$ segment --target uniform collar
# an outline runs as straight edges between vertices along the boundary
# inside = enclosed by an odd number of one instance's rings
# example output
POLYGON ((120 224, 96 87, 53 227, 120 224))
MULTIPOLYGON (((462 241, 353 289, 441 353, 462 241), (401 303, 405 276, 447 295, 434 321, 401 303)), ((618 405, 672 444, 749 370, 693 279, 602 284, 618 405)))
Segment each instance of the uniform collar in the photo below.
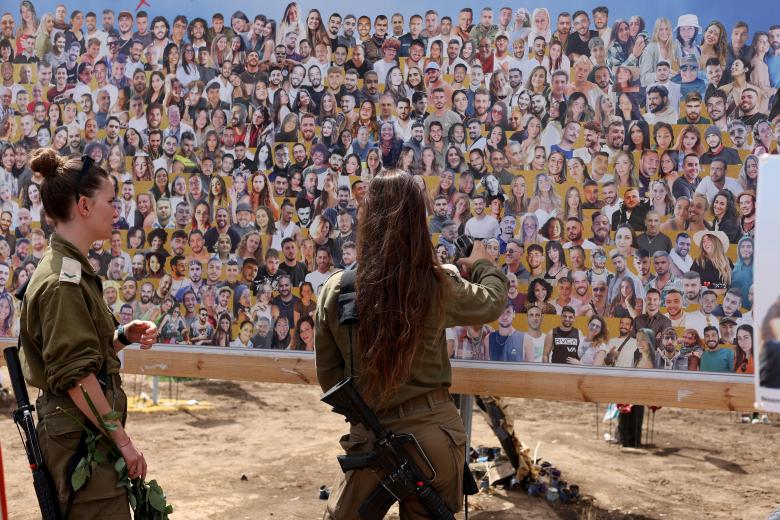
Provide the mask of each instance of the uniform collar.
POLYGON ((82 273, 95 278, 97 275, 87 259, 77 247, 56 233, 52 233, 49 243, 50 248, 64 256, 72 258, 80 263, 82 267, 82 273))

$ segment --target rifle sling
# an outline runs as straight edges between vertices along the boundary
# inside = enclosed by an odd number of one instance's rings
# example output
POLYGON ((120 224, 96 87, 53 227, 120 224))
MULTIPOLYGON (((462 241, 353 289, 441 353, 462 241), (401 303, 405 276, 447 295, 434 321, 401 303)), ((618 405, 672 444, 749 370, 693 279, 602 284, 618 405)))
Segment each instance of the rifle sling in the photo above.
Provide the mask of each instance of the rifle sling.
POLYGON ((353 345, 352 344, 353 325, 357 322, 358 317, 357 311, 355 281, 356 279, 356 269, 343 271, 341 279, 341 285, 338 300, 338 310, 340 323, 348 326, 349 344, 349 370, 348 377, 354 377, 353 345))
MULTIPOLYGON (((87 447, 86 443, 87 437, 87 432, 82 432, 76 451, 69 461, 67 468, 67 473, 68 483, 71 490, 69 494, 68 499, 64 512, 64 520, 68 520, 69 512, 75 498, 77 491, 73 490, 71 482, 72 476, 81 459, 87 455, 87 447)), ((105 396, 108 386, 108 377, 106 364, 104 361, 99 372, 96 376, 98 380, 99 384, 105 396)), ((89 420, 85 422, 86 427, 95 432, 95 428, 89 420)))

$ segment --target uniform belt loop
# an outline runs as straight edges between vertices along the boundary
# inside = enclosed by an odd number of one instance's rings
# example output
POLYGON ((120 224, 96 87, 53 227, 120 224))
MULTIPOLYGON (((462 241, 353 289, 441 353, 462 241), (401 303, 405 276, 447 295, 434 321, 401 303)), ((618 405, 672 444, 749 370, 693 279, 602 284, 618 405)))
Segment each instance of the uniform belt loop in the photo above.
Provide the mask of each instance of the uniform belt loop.
POLYGON ((430 410, 434 410, 436 402, 434 400, 434 393, 436 392, 430 392, 426 394, 426 398, 428 406, 430 410))

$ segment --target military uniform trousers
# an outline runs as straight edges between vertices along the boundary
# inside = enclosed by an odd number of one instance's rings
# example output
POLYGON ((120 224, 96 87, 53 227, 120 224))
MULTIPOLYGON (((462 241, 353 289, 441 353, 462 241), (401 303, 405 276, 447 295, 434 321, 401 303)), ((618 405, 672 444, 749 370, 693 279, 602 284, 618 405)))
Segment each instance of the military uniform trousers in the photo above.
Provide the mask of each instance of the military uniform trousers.
MULTIPOLYGON (((87 425, 89 421, 68 396, 59 396, 43 393, 36 402, 39 420, 37 430, 44 460, 55 483, 61 511, 65 512, 72 490, 70 476, 83 454, 77 455, 84 429, 64 412, 56 409, 60 407, 87 425)), ((75 495, 68 510, 68 520, 127 520, 131 519, 126 489, 116 487, 118 480, 112 463, 106 459, 95 467, 89 480, 75 495)), ((113 408, 123 414, 123 424, 127 406, 127 397, 119 385, 119 375, 113 375, 106 394, 106 398, 113 408)), ((106 448, 98 443, 99 450, 107 458, 106 448)))
MULTIPOLYGON (((458 512, 463 506, 463 478, 466 436, 462 420, 447 390, 442 388, 408 401, 378 416, 382 425, 396 434, 407 433, 414 435, 436 471, 436 479, 430 484, 440 495, 451 511, 458 512)), ((380 484, 381 474, 367 468, 350 471, 343 475, 330 496, 324 518, 334 520, 358 520, 358 510, 365 500, 380 484)), ((342 438, 341 444, 347 454, 365 453, 372 451, 374 435, 361 425, 351 427, 350 433, 342 438)), ((421 520, 429 518, 419 501, 411 497, 400 504, 400 520, 421 520)), ((422 461, 414 457, 415 462, 424 472, 426 467, 422 461)))

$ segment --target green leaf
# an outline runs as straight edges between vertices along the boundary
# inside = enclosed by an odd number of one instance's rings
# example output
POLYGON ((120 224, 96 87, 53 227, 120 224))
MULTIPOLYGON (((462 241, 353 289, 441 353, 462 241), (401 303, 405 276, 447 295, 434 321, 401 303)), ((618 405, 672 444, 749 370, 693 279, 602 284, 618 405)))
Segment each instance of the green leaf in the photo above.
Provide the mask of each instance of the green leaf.
POLYGON ((90 456, 94 456, 94 454, 97 450, 97 444, 98 440, 96 437, 92 436, 93 437, 88 436, 85 442, 87 450, 87 452, 90 456))
POLYGON ((166 515, 174 513, 173 512, 173 507, 171 504, 167 504, 165 510, 166 515))
POLYGON ((157 486, 150 485, 148 497, 149 503, 154 509, 161 512, 165 511, 166 506, 166 502, 164 494, 161 489, 157 486))
POLYGON ((112 423, 104 423, 104 427, 106 430, 107 431, 112 432, 116 431, 118 427, 116 423, 110 422, 112 423))
POLYGON ((131 507, 134 511, 137 507, 137 500, 136 496, 132 493, 128 493, 129 502, 131 506, 131 507))
POLYGON ((116 472, 121 474, 126 468, 126 462, 124 458, 123 457, 119 457, 114 465, 114 468, 116 472))
POLYGON ((112 410, 112 411, 108 413, 103 415, 104 420, 109 421, 120 421, 122 417, 121 413, 115 410, 112 410))
POLYGON ((79 462, 71 478, 71 484, 75 492, 82 488, 88 480, 91 474, 90 466, 86 458, 82 458, 79 462))
POLYGON ((105 455, 100 451, 96 449, 94 452, 94 456, 93 459, 97 464, 104 462, 106 459, 105 455))

